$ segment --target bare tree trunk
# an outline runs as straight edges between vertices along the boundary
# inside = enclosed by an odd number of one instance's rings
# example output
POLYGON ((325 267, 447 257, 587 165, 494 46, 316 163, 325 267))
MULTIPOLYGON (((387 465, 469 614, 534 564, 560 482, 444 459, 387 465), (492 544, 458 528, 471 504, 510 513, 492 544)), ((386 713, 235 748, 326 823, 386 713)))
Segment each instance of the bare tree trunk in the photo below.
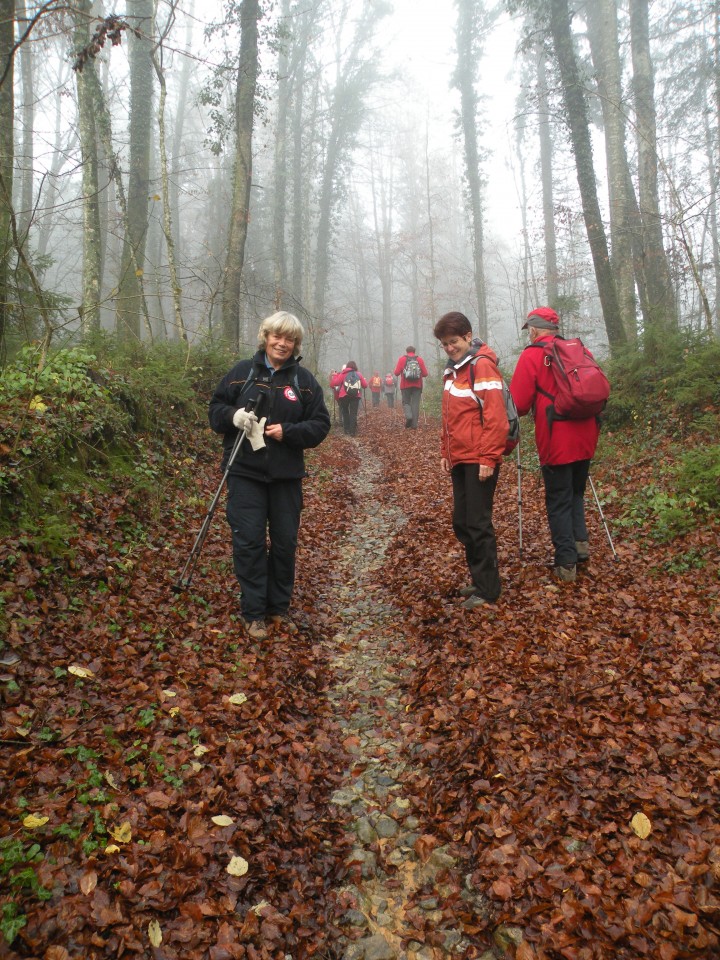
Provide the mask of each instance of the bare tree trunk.
MULTIPOLYGON (((25 243, 30 227, 33 211, 34 187, 34 128, 35 106, 33 58, 32 44, 24 41, 20 48, 20 69, 22 85, 22 140, 20 150, 20 159, 22 163, 21 181, 18 202, 18 232, 22 242, 25 243)), ((27 17, 25 0, 16 0, 16 17, 22 31, 25 26, 27 17)))
POLYGON ((150 158, 153 124, 153 79, 154 73, 152 61, 153 0, 130 0, 130 22, 140 35, 132 35, 130 39, 130 151, 127 199, 127 230, 124 241, 118 290, 116 317, 117 331, 121 338, 140 340, 140 320, 144 295, 142 290, 148 222, 148 204, 150 192, 150 158))
POLYGON ((374 228, 374 242, 377 266, 382 298, 382 364, 384 369, 391 369, 394 362, 393 351, 393 322, 392 309, 393 275, 392 226, 393 206, 393 189, 392 170, 389 183, 386 182, 383 172, 376 179, 375 157, 371 147, 369 160, 370 164, 371 188, 374 228))
POLYGON ((487 307, 484 268, 483 201, 480 173, 480 161, 478 147, 478 120, 477 95, 475 90, 477 47, 476 35, 479 29, 477 17, 478 4, 473 0, 457 0, 458 15, 456 35, 457 39, 457 62, 454 78, 454 84, 460 92, 461 102, 461 121, 465 159, 465 170, 470 203, 474 277, 478 316, 478 334, 484 341, 487 337, 487 307))
POLYGON ((648 15, 648 0, 630 0, 631 42, 638 156, 639 202, 643 232, 644 270, 647 286, 649 327, 645 331, 645 349, 651 357, 656 353, 660 341, 669 331, 677 328, 678 318, 669 266, 664 248, 662 226, 658 194, 658 164, 653 69, 650 51, 648 15))
POLYGON ((0 0, 0 363, 5 360, 7 348, 7 331, 10 313, 9 306, 9 262, 12 246, 11 226, 12 208, 14 148, 14 62, 13 55, 15 16, 14 0, 0 0))
MULTIPOLYGON (((83 293, 82 304, 79 310, 81 318, 81 332, 85 335, 100 328, 101 268, 101 236, 97 145, 98 139, 96 130, 91 82, 98 83, 94 58, 88 58, 82 71, 76 70, 76 80, 78 96, 78 115, 79 136, 82 158, 83 234, 83 293)), ((92 0, 78 0, 74 15, 76 25, 74 39, 76 52, 86 47, 90 39, 89 26, 92 0)))
POLYGON ((543 206, 545 263, 546 291, 548 304, 556 304, 559 295, 556 238, 554 219, 554 209, 552 157, 553 151, 545 57, 543 49, 541 45, 537 49, 537 67, 540 157, 543 206))
POLYGON ((625 344, 627 339, 621 319, 614 277, 611 269, 607 241, 598 201, 591 143, 584 94, 579 75, 571 31, 568 0, 550 0, 551 16, 551 28, 556 55, 560 71, 563 95, 576 167, 586 230, 593 261, 597 285, 610 347, 614 349, 625 344))
POLYGON ((261 12, 258 0, 242 0, 241 11, 241 50, 236 95, 236 150, 232 206, 229 230, 228 247, 223 286, 223 311, 222 315, 223 337, 231 348, 238 350, 241 341, 240 318, 244 256, 250 210, 250 199, 252 172, 252 146, 255 100, 258 71, 258 22, 261 12))
POLYGON ((604 123, 610 211, 610 228, 613 271, 615 275, 622 323, 630 340, 635 340, 637 332, 635 283, 630 221, 631 204, 626 192, 631 185, 627 156, 625 134, 625 113, 622 95, 622 68, 619 50, 616 0, 590 0, 585 8, 588 31, 604 123))
POLYGON ((176 258, 182 254, 182 234, 180 228, 179 180, 181 176, 181 161, 187 106, 189 99, 190 80, 195 63, 191 56, 195 2, 190 0, 186 14, 187 19, 185 45, 186 54, 183 59, 177 94, 176 111, 172 129, 172 139, 170 165, 170 204, 174 244, 176 258))
POLYGON ((167 92, 164 70, 161 61, 162 47, 153 51, 153 64, 157 75, 160 91, 158 114, 159 136, 160 170, 162 189, 163 217, 163 232, 165 239, 173 302, 175 334, 187 343, 188 339, 182 312, 181 288, 179 283, 176 260, 169 184, 165 121, 165 111, 167 92))

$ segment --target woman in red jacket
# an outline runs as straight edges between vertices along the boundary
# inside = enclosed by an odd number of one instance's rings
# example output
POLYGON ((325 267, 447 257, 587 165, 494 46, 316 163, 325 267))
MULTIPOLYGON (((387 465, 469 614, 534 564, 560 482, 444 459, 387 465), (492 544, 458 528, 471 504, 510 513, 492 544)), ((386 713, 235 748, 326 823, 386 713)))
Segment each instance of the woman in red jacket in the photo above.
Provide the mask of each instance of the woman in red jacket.
POLYGON ((576 580, 576 563, 589 560, 589 548, 584 506, 584 498, 591 460, 595 454, 599 433, 599 422, 595 416, 580 420, 550 420, 548 413, 556 390, 553 372, 545 361, 546 351, 540 348, 559 334, 559 316, 550 307, 540 307, 530 312, 523 328, 528 330, 531 344, 521 353, 510 384, 510 390, 520 415, 533 411, 536 442, 544 484, 547 515, 554 551, 554 572, 564 583, 576 580))
POLYGON ((461 313, 454 311, 444 315, 435 325, 434 334, 441 343, 449 362, 443 376, 441 468, 451 476, 453 491, 453 527, 456 537, 464 547, 472 583, 459 591, 466 599, 463 608, 473 610, 498 599, 501 591, 495 533, 492 520, 493 500, 508 434, 508 422, 496 354, 483 343, 476 349, 471 346, 472 332, 469 320, 461 313))
POLYGON ((337 401, 341 416, 344 433, 354 437, 357 433, 357 425, 358 411, 364 390, 369 385, 366 379, 358 370, 356 361, 349 360, 341 371, 331 378, 331 387, 337 388, 337 401))

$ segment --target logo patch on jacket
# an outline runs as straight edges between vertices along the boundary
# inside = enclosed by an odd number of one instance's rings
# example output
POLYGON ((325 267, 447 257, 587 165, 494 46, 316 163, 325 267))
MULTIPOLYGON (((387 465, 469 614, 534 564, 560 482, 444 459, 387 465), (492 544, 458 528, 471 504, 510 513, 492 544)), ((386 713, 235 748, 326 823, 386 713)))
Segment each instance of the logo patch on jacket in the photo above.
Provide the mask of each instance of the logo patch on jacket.
POLYGON ((284 390, 284 395, 286 399, 294 402, 298 402, 298 398, 296 393, 292 386, 286 386, 284 390))

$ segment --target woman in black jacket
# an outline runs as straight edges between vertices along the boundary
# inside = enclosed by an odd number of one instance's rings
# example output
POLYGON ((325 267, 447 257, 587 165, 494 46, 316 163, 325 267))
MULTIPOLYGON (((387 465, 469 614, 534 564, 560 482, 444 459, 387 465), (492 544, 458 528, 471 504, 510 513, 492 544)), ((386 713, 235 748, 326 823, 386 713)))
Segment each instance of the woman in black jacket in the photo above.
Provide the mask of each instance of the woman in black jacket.
POLYGON ((304 450, 319 445, 330 431, 330 419, 320 386, 311 373, 299 365, 303 328, 296 316, 282 310, 263 320, 258 333, 258 350, 252 359, 242 360, 221 380, 210 401, 209 419, 212 429, 224 435, 223 471, 240 429, 246 433, 229 473, 226 516, 232 532, 234 572, 241 588, 241 614, 249 637, 260 640, 267 638, 267 621, 291 634, 297 631, 288 614, 295 578, 295 558, 302 505, 302 480, 305 476, 304 450))

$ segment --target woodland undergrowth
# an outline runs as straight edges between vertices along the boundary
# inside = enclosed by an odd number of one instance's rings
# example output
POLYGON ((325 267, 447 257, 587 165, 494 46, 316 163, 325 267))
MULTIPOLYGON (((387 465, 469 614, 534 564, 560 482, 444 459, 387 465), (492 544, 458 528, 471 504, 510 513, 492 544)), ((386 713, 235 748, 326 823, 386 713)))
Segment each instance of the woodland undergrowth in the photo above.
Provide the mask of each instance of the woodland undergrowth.
MULTIPOLYGON (((73 353, 59 360, 58 380, 16 382, 0 401, 0 638, 2 714, 0 764, 0 955, 61 960, 66 957, 332 957, 337 936, 331 894, 343 881, 348 843, 330 799, 348 762, 325 692, 332 682, 328 645, 336 626, 323 594, 334 573, 338 536, 362 507, 347 494, 352 458, 334 434, 309 456, 295 604, 298 640, 275 638, 268 654, 243 638, 222 510, 218 512, 188 592, 172 590, 218 482, 219 440, 207 430, 204 405, 217 368, 206 357, 164 403, 171 378, 156 359, 158 391, 134 388, 127 372, 73 353)), ((357 457, 369 450, 384 463, 376 497, 400 506, 408 518, 376 586, 398 610, 398 635, 411 645, 416 666, 404 694, 403 746, 415 770, 405 790, 442 842, 453 842, 493 907, 490 918, 473 916, 458 896, 454 918, 481 955, 490 925, 515 925, 523 936, 509 954, 527 958, 708 957, 720 955, 720 782, 718 549, 717 393, 689 404, 677 370, 652 393, 619 389, 593 473, 617 558, 592 500, 588 501, 592 554, 574 586, 553 583, 540 480, 530 438, 523 442, 522 531, 515 463, 505 463, 495 504, 504 595, 491 610, 466 615, 458 603, 465 568, 450 526, 448 485, 438 470, 438 424, 430 417, 412 432, 385 414, 362 417, 357 457)))

